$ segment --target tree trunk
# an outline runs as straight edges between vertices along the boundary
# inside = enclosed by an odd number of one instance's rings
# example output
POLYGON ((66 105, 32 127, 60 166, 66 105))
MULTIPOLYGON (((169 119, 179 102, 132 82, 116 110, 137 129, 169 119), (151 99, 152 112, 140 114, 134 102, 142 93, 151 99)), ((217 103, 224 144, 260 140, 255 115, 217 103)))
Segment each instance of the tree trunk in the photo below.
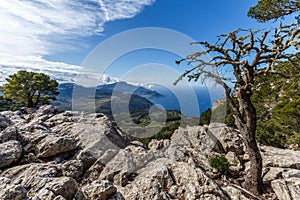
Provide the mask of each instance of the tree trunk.
POLYGON ((27 103, 27 107, 31 108, 35 106, 34 105, 33 101, 31 97, 28 97, 27 103))
POLYGON ((246 148, 246 152, 247 152, 249 156, 250 164, 249 168, 244 177, 245 181, 243 184, 243 187, 254 194, 258 195, 262 193, 263 182, 262 181, 262 158, 257 143, 255 139, 255 131, 253 130, 247 130, 240 133, 244 136, 244 141, 246 148), (249 136, 251 137, 246 137, 249 136))
POLYGON ((263 184, 262 179, 262 158, 256 140, 255 136, 256 132, 256 125, 257 121, 256 114, 256 110, 251 101, 251 93, 246 90, 241 89, 236 92, 238 100, 240 111, 244 115, 238 115, 243 117, 242 119, 237 116, 235 116, 238 128, 243 137, 246 149, 246 153, 248 153, 249 157, 250 165, 244 177, 245 181, 243 184, 243 187, 254 194, 258 195, 262 193, 263 184))

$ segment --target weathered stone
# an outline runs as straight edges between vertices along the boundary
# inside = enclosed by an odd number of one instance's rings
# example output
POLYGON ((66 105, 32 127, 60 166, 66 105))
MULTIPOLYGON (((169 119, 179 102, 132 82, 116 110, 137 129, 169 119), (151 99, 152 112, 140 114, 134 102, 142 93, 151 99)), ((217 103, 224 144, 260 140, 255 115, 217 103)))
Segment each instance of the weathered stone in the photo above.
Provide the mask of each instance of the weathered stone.
POLYGON ((225 186, 221 188, 223 189, 221 190, 225 191, 230 198, 232 200, 251 200, 251 198, 246 197, 242 192, 242 191, 234 187, 230 186, 225 186))
POLYGON ((0 115, 0 131, 4 129, 10 125, 13 123, 5 116, 1 114, 0 115))
POLYGON ((214 135, 207 127, 196 126, 190 127, 189 126, 185 128, 180 128, 175 131, 171 138, 172 141, 179 145, 184 146, 188 146, 192 147, 196 150, 201 152, 204 154, 208 154, 213 150, 218 152, 221 153, 223 152, 223 149, 217 138, 214 135))
POLYGON ((91 152, 87 150, 83 150, 81 151, 77 154, 76 159, 81 161, 83 164, 83 170, 85 171, 93 165, 93 164, 97 159, 93 156, 91 152))
POLYGON ((13 126, 9 127, 6 128, 6 129, 1 132, 0 133, 0 143, 2 143, 12 140, 18 140, 18 136, 19 138, 18 134, 17 127, 13 126))
POLYGON ((43 158, 53 156, 61 153, 70 151, 74 150, 77 146, 77 142, 74 138, 68 137, 58 137, 51 135, 49 135, 37 144, 38 156, 38 157, 43 158))
POLYGON ((300 170, 285 168, 281 168, 272 167, 265 169, 266 173, 263 180, 266 181, 270 181, 278 179, 286 179, 292 177, 296 177, 300 178, 300 170))
POLYGON ((270 167, 289 168, 296 169, 300 170, 300 151, 295 151, 291 150, 281 149, 276 148, 267 146, 261 146, 261 152, 263 159, 263 165, 266 167, 270 167))
POLYGON ((100 176, 101 179, 105 179, 108 180, 113 181, 115 175, 120 173, 121 174, 127 174, 134 173, 139 169, 140 169, 146 165, 151 161, 155 158, 154 157, 153 154, 149 152, 142 147, 138 146, 133 146, 131 145, 122 150, 109 162, 106 165, 100 176))
POLYGON ((230 166, 229 167, 230 170, 236 171, 240 171, 243 167, 238 157, 235 152, 228 152, 225 157, 228 161, 230 166))
POLYGON ((48 182, 43 188, 44 188, 51 191, 57 196, 61 195, 63 197, 68 200, 73 198, 78 190, 77 183, 73 178, 67 177, 60 177, 56 178, 51 178, 51 181, 48 182))
POLYGON ((175 184, 170 188, 169 194, 179 199, 221 199, 226 199, 226 197, 216 183, 215 183, 208 177, 204 174, 205 173, 191 164, 178 162, 170 165, 169 168, 171 171, 174 178, 175 184))
POLYGON ((292 177, 294 178, 283 179, 279 180, 275 180, 271 182, 272 187, 276 194, 279 200, 296 200, 300 199, 300 178, 292 177))
POLYGON ((84 196, 87 200, 97 199, 98 200, 106 200, 108 197, 117 192, 117 188, 110 182, 105 180, 97 180, 93 182, 89 184, 88 184, 82 188, 82 192, 84 196))
POLYGON ((228 127, 224 124, 218 123, 212 123, 209 125, 209 129, 212 133, 218 140, 222 145, 225 152, 229 152, 230 151, 234 152, 238 155, 243 155, 244 153, 244 149, 243 140, 239 132, 235 129, 228 127))
POLYGON ((20 200, 24 199, 27 195, 27 191, 22 185, 13 183, 12 182, 10 179, 4 177, 0 177, 0 199, 3 200, 20 200))
POLYGON ((12 140, 1 144, 0 145, 0 168, 4 167, 8 167, 9 166, 14 162, 15 162, 20 159, 22 152, 22 148, 21 144, 17 141, 12 140))
POLYGON ((64 176, 71 177, 77 180, 80 178, 83 173, 83 165, 81 161, 75 160, 71 160, 62 164, 62 172, 64 176))
POLYGON ((99 177, 104 168, 105 165, 102 163, 100 159, 99 159, 85 172, 82 182, 83 184, 88 183, 90 183, 98 179, 99 179, 99 177))

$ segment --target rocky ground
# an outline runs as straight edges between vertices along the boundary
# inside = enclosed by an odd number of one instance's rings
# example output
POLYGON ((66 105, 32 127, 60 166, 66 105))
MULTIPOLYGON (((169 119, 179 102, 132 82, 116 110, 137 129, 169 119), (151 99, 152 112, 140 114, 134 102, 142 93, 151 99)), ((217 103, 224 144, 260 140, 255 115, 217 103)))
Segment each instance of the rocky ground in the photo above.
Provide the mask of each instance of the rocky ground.
POLYGON ((59 112, 54 106, 43 106, 39 110, 29 109, 14 112, 6 111, 0 113, 0 199, 7 200, 19 200, 23 199, 42 200, 92 200, 153 199, 213 199, 230 199, 234 200, 263 199, 296 200, 300 199, 300 152, 289 150, 283 150, 265 146, 260 146, 263 157, 265 193, 257 197, 241 188, 242 176, 247 170, 248 163, 241 137, 237 131, 222 124, 213 124, 209 126, 180 128, 175 132, 170 140, 152 141, 147 150, 140 142, 131 142, 115 128, 111 124, 107 117, 101 114, 89 114, 73 112, 59 112), (230 162, 230 170, 226 176, 220 174, 210 167, 209 161, 213 155, 225 155, 230 162))

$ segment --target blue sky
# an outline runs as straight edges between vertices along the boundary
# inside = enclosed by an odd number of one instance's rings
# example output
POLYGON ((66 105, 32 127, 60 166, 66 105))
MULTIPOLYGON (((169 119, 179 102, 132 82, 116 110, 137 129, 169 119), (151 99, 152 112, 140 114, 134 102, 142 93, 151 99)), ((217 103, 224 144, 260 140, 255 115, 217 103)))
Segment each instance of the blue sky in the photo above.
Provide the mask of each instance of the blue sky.
MULTIPOLYGON (((256 0, 229 0, 225 1, 217 0, 129 0, 63 0, 0 0, 0 69, 0 83, 6 75, 22 68, 30 70, 41 71, 59 76, 60 80, 73 80, 74 75, 78 74, 82 69, 81 64, 95 47, 116 34, 132 29, 146 27, 158 27, 171 29, 183 34, 197 41, 205 40, 211 42, 216 41, 216 36, 240 28, 269 28, 276 25, 272 23, 260 24, 254 20, 247 17, 247 11, 249 7, 256 4, 256 0)), ((153 49, 145 49, 127 54, 114 61, 106 72, 114 76, 120 77, 133 68, 143 64, 156 63, 170 67, 182 72, 184 68, 180 68, 173 62, 180 57, 171 52, 160 51, 153 49)), ((102 56, 99 54, 99 63, 101 63, 102 56)))

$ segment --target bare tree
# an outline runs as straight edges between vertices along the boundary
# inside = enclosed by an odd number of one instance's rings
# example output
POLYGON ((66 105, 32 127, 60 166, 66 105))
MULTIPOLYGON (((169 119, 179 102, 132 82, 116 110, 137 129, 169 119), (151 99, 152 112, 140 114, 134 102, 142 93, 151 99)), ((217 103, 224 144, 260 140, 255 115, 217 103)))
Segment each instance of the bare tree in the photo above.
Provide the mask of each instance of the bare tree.
POLYGON ((194 66, 183 74, 175 83, 176 84, 186 76, 190 80, 200 80, 204 81, 208 78, 213 79, 216 83, 221 85, 225 90, 226 98, 233 111, 235 122, 243 138, 250 161, 250 168, 244 175, 243 187, 254 194, 260 194, 262 191, 262 158, 255 138, 257 118, 256 117, 256 110, 251 100, 252 91, 255 90, 254 85, 255 78, 259 76, 264 76, 269 73, 276 73, 276 67, 278 62, 284 60, 293 58, 297 52, 297 45, 299 45, 299 40, 300 30, 298 25, 290 25, 286 26, 280 25, 281 26, 273 31, 267 31, 237 30, 230 33, 219 36, 217 44, 211 44, 207 42, 200 42, 194 43, 203 46, 205 50, 201 52, 197 52, 188 56, 184 59, 175 62, 179 64, 184 61, 186 61, 194 66), (205 61, 202 57, 209 53, 212 57, 210 62, 205 61), (233 98, 237 98, 237 103, 233 100, 233 98))

